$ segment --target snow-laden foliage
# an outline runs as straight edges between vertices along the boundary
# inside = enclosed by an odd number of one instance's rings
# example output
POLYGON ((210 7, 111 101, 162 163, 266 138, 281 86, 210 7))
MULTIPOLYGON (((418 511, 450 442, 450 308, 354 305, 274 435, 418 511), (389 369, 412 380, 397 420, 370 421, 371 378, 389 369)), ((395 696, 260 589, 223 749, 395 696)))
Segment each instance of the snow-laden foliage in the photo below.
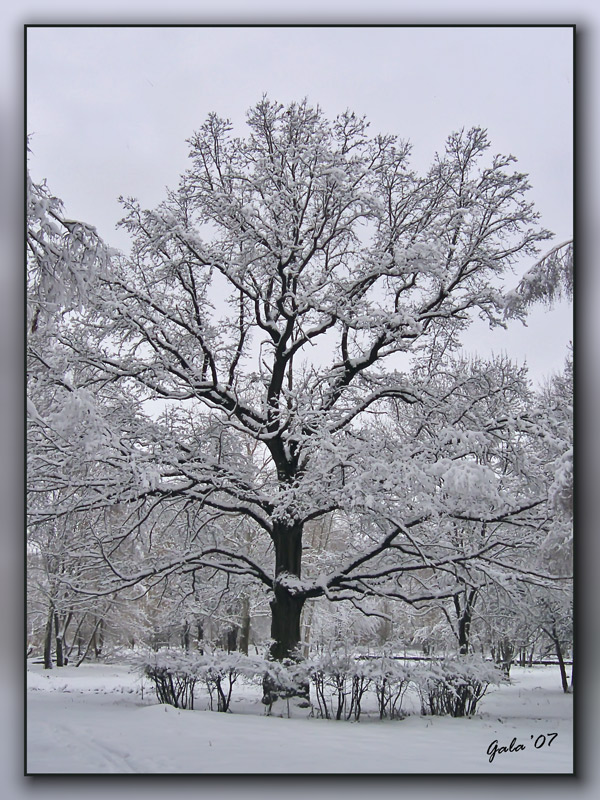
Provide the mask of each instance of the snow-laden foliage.
POLYGON ((27 302, 28 327, 33 334, 40 324, 48 325, 59 313, 82 307, 88 300, 96 278, 107 267, 113 252, 106 247, 93 226, 67 218, 64 213, 62 202, 51 193, 45 182, 35 184, 28 172, 26 184, 27 302))
POLYGON ((557 301, 564 298, 572 301, 574 288, 574 267, 573 262, 574 254, 573 241, 569 240, 555 246, 531 267, 525 274, 516 288, 506 294, 505 313, 507 317, 517 317, 524 318, 525 308, 539 302, 551 307, 557 301))

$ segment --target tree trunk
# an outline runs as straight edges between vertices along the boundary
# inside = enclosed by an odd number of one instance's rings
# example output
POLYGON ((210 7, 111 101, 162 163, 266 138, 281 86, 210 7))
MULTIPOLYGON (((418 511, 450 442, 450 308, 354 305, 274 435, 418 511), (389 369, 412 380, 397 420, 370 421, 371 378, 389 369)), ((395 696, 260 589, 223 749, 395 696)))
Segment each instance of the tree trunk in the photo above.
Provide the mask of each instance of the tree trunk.
MULTIPOLYGON (((293 585, 295 578, 298 582, 301 576, 302 524, 288 526, 279 524, 274 527, 273 539, 275 547, 276 565, 276 579, 273 598, 270 603, 271 611, 271 635, 272 643, 269 655, 272 660, 281 662, 285 659, 300 660, 301 656, 299 649, 301 638, 300 619, 306 596, 299 585, 293 585)), ((263 702, 270 707, 275 700, 281 697, 298 696, 308 705, 309 688, 308 683, 302 682, 293 690, 285 690, 275 685, 272 679, 266 675, 263 684, 263 702)))
POLYGON ((571 667, 571 679, 570 681, 569 692, 573 693, 574 689, 574 658, 573 656, 571 667))
POLYGON ((458 635, 459 653, 462 655, 467 655, 469 651, 470 641, 470 628, 472 620, 473 611, 477 593, 477 589, 471 589, 467 594, 467 590, 462 593, 455 594, 453 598, 458 622, 458 635), (464 593, 464 605, 461 609, 460 596, 464 593))
POLYGON ((71 643, 66 650, 66 654, 69 660, 71 660, 71 655, 76 645, 77 647, 77 659, 81 655, 82 639, 81 630, 83 623, 87 616, 87 612, 84 612, 82 616, 80 617, 73 635, 71 643))
POLYGON ((53 626, 53 609, 51 604, 50 606, 45 630, 44 645, 44 669, 53 669, 52 654, 53 626))
POLYGON ((102 653, 104 642, 104 619, 100 617, 96 625, 93 636, 93 642, 95 659, 98 660, 102 653))
POLYGON ((302 652, 305 659, 309 656, 310 649, 311 629, 314 612, 314 604, 304 607, 302 630, 302 637, 303 643, 302 652))
POLYGON ((247 597, 242 597, 241 624, 239 638, 239 650, 246 655, 248 654, 250 635, 250 628, 251 624, 250 617, 250 605, 247 597))
POLYGON ((190 653, 191 643, 191 627, 189 621, 186 620, 183 627, 182 638, 182 645, 186 653, 190 653))
POLYGON ((559 662, 562 686, 564 694, 569 692, 569 684, 563 655, 559 637, 556 632, 556 628, 553 628, 552 635, 556 654, 559 662))
POLYGON ((67 631, 73 616, 73 612, 59 614, 56 610, 54 613, 55 639, 56 655, 56 661, 57 667, 62 667, 68 664, 66 637, 67 631))
POLYGON ((271 637, 273 641, 270 651, 270 657, 274 660, 281 661, 287 658, 297 659, 299 655, 298 650, 300 639, 300 617, 305 600, 304 596, 291 594, 288 590, 280 586, 276 586, 273 600, 270 602, 272 616, 271 625, 271 637))
POLYGON ((56 657, 56 663, 57 667, 64 667, 64 659, 63 638, 58 613, 56 610, 54 613, 55 641, 56 657))
POLYGON ((301 574, 302 534, 302 524, 292 526, 278 525, 274 527, 273 539, 275 546, 276 566, 275 570, 276 580, 273 598, 270 603, 272 616, 271 625, 271 637, 273 641, 270 652, 271 659, 280 661, 286 658, 298 658, 298 650, 301 639, 300 632, 300 619, 303 606, 306 598, 300 587, 294 587, 277 582, 277 578, 287 577, 300 580, 301 574))
POLYGON ((238 629, 235 627, 230 627, 226 632, 225 636, 225 640, 227 652, 234 652, 237 648, 237 643, 238 629))
POLYGON ((93 647, 95 659, 98 660, 102 652, 104 637, 103 631, 104 627, 104 618, 100 616, 94 615, 95 625, 92 633, 88 641, 83 657, 78 658, 77 666, 79 666, 87 656, 90 647, 93 647))
POLYGON ((459 654, 463 655, 467 655, 469 651, 469 641, 470 615, 466 613, 459 619, 458 626, 458 632, 459 654))
POLYGON ((102 621, 102 618, 96 618, 96 623, 91 635, 87 643, 83 656, 78 655, 78 659, 76 665, 78 668, 81 664, 86 658, 92 644, 94 644, 95 647, 96 635, 98 627, 102 621))

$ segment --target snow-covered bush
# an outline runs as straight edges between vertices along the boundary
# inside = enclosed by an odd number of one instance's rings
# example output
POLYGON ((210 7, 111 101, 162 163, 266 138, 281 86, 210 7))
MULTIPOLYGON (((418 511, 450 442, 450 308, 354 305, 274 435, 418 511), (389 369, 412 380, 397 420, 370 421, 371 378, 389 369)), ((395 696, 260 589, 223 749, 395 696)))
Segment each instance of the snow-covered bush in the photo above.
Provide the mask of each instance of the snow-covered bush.
POLYGON ((272 663, 258 656, 248 656, 240 652, 228 652, 216 650, 211 653, 195 657, 199 665, 200 674, 207 688, 210 698, 210 709, 214 710, 213 699, 216 695, 217 703, 216 711, 225 712, 230 710, 231 697, 234 685, 240 676, 252 680, 262 680, 264 676, 272 667, 272 663))
POLYGON ((311 680, 315 690, 317 715, 328 719, 334 716, 338 721, 342 718, 347 698, 351 692, 350 686, 352 681, 355 664, 354 660, 350 655, 335 653, 319 655, 312 661, 311 680))
POLYGON ((216 711, 227 712, 230 708, 233 686, 241 675, 252 679, 264 673, 266 663, 263 659, 251 657, 238 652, 232 653, 216 650, 212 653, 198 654, 185 654, 179 651, 165 650, 141 658, 137 663, 144 675, 152 681, 159 701, 176 707, 194 709, 194 689, 199 681, 203 682, 208 690, 211 710, 214 710, 214 701, 216 697, 216 711))
POLYGON ((152 681, 159 702, 183 709, 194 709, 194 689, 200 677, 200 665, 195 657, 186 655, 176 651, 163 651, 141 659, 137 665, 146 677, 152 681))
POLYGON ((360 720, 363 698, 368 689, 374 689, 377 699, 380 720, 387 716, 391 719, 402 717, 401 703, 410 681, 410 673, 403 663, 386 655, 366 660, 357 660, 346 654, 337 654, 333 653, 313 660, 311 676, 314 688, 318 715, 327 718, 360 720))
POLYGON ((421 702, 421 714, 426 715, 450 715, 454 717, 470 716, 475 713, 477 706, 490 684, 499 684, 503 679, 503 675, 495 665, 477 656, 465 656, 458 658, 449 658, 430 663, 427 667, 417 668, 410 677, 417 689, 421 702))
POLYGON ((398 660, 391 658, 385 654, 372 664, 372 679, 377 697, 380 720, 387 716, 391 719, 402 717, 401 704, 411 679, 411 674, 408 667, 398 660))

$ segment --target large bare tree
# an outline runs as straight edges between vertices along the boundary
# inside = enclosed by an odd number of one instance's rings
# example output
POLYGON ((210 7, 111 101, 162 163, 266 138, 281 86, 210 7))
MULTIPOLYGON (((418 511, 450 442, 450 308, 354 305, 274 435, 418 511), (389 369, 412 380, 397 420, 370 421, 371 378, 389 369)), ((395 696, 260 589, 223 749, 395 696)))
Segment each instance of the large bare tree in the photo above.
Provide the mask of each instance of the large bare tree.
POLYGON ((472 380, 463 374, 434 384, 429 380, 448 360, 473 314, 501 326, 504 310, 503 275, 519 257, 535 253, 539 242, 549 237, 527 199, 527 176, 514 170, 512 156, 491 155, 485 130, 477 128, 452 134, 426 175, 416 176, 409 164, 410 146, 393 136, 370 136, 367 122, 348 111, 331 122, 305 101, 285 108, 264 98, 248 112, 248 137, 234 138, 231 124, 212 114, 190 141, 191 168, 158 208, 146 211, 133 199, 122 200, 133 249, 126 257, 102 252, 81 304, 62 317, 54 332, 52 352, 36 353, 46 370, 37 383, 54 387, 44 412, 32 404, 32 454, 37 492, 30 504, 32 524, 79 511, 89 514, 114 504, 129 509, 118 535, 90 537, 90 546, 109 567, 104 590, 151 584, 174 571, 220 570, 262 583, 270 595, 272 658, 292 656, 299 645, 301 612, 307 600, 321 596, 360 603, 381 593, 413 602, 453 596, 469 576, 458 568, 477 560, 482 568, 510 546, 505 531, 536 530, 546 497, 544 486, 527 487, 516 475, 499 481, 512 454, 507 438, 537 424, 521 401, 507 414, 514 376, 510 369, 490 368, 487 379, 480 369, 462 404, 449 402, 472 380), (190 531, 170 551, 133 548, 132 541, 164 507, 194 514, 190 531), (312 559, 310 576, 302 573, 307 526, 331 514, 348 532, 348 549, 333 560, 312 559), (264 544, 250 549, 231 533, 240 517, 246 520, 264 544), (498 533, 456 538, 455 520, 498 533), (383 421, 392 402, 397 411, 393 442, 383 421), (475 452, 482 446, 497 450, 484 461, 475 452), (441 573, 453 580, 428 581, 441 573), (505 400, 492 408, 490 395, 505 400), (48 504, 50 490, 60 500, 48 504))

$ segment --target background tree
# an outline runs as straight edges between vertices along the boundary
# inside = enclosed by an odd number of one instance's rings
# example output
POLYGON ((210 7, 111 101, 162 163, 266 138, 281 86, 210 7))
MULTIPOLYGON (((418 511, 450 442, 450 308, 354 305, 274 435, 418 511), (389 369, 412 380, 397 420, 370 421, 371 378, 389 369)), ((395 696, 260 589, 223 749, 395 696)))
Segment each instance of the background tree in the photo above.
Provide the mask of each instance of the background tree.
MULTIPOLYGON (((28 453, 28 502, 33 509, 47 504, 55 511, 63 502, 68 506, 64 496, 68 481, 59 480, 56 471, 48 485, 42 475, 51 461, 54 466, 67 463, 70 477, 74 474, 82 459, 74 460, 68 437, 71 413, 76 417, 84 413, 85 397, 78 395, 84 402, 77 407, 64 352, 55 338, 64 316, 84 306, 96 274, 107 262, 108 252, 93 227, 66 217, 61 201, 52 194, 45 183, 36 184, 27 172, 26 190, 27 318, 27 371, 28 453)), ((53 639, 57 666, 63 666, 68 654, 65 636, 73 620, 78 634, 85 613, 85 599, 74 595, 70 588, 70 581, 77 569, 74 554, 81 545, 81 525, 89 523, 89 519, 71 518, 66 510, 62 515, 47 515, 44 521, 28 532, 28 589, 30 628, 35 631, 37 617, 44 616, 44 662, 47 669, 52 667, 53 639)))

